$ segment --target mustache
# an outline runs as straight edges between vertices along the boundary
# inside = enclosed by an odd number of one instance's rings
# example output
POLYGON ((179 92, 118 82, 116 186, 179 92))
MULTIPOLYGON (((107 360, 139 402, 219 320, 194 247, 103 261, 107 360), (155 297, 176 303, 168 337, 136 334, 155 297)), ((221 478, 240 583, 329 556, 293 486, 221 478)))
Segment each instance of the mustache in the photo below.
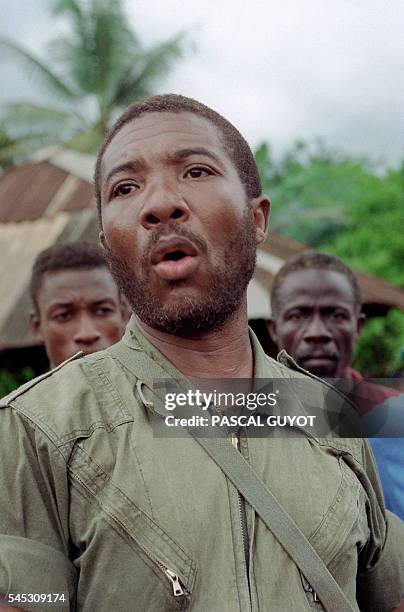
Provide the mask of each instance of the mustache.
POLYGON ((152 232, 143 253, 142 258, 143 261, 150 261, 152 251, 155 246, 162 237, 171 236, 180 236, 189 239, 198 249, 202 253, 207 253, 207 244, 204 239, 187 228, 180 224, 171 224, 171 225, 161 226, 152 232))

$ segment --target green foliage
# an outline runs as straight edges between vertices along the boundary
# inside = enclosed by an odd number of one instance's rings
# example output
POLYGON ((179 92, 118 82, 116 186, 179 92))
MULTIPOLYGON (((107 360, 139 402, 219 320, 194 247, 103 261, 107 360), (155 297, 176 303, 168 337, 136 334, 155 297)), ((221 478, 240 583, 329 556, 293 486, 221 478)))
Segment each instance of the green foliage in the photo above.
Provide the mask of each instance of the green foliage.
POLYGON ((355 269, 373 274, 399 286, 404 286, 404 242, 403 238, 404 218, 404 166, 398 170, 391 170, 383 177, 375 177, 368 189, 363 191, 346 211, 347 226, 346 231, 334 236, 332 241, 327 242, 321 246, 330 252, 340 256, 355 269))
MULTIPOLYGON (((387 170, 382 174, 374 169, 368 161, 348 157, 327 149, 320 141, 311 146, 299 142, 278 161, 274 161, 269 144, 263 143, 255 153, 265 191, 273 202, 270 221, 271 230, 304 243, 311 247, 337 255, 355 270, 375 275, 404 288, 404 163, 401 168, 387 170)), ((383 376, 396 369, 399 349, 404 343, 403 313, 392 311, 387 318, 371 320, 367 323, 358 346, 356 362, 359 368, 383 376)))
POLYGON ((377 178, 368 173, 366 167, 359 162, 347 159, 336 153, 327 150, 321 142, 317 142, 313 147, 298 141, 291 151, 287 152, 279 162, 275 163, 271 158, 269 146, 264 144, 257 150, 257 160, 263 179, 264 188, 275 203, 271 219, 272 230, 313 246, 317 246, 339 234, 349 224, 346 213, 352 203, 357 201, 361 194, 372 188, 372 184, 377 178))
POLYGON ((46 139, 43 134, 33 132, 28 136, 11 136, 8 129, 4 123, 0 123, 0 171, 5 169, 8 167, 13 165, 26 156, 28 152, 33 152, 43 145, 43 144, 46 139))
POLYGON ((389 312, 386 317, 375 317, 367 321, 357 343, 354 363, 354 367, 363 373, 375 376, 386 377, 397 371, 404 371, 404 363, 403 359, 404 349, 404 313, 394 309, 389 312))
POLYGON ((273 202, 271 214, 271 229, 315 248, 322 249, 340 256, 347 263, 358 270, 379 276, 397 285, 404 286, 404 243, 401 230, 404 226, 404 163, 401 168, 387 171, 381 176, 372 169, 368 162, 344 157, 335 152, 329 151, 319 142, 314 148, 300 142, 278 162, 274 162, 268 144, 264 143, 257 150, 256 157, 265 190, 273 202))
POLYGON ((28 367, 25 367, 18 371, 19 372, 12 373, 5 369, 0 369, 0 398, 3 397, 21 385, 35 377, 35 374, 32 368, 28 367))
POLYGON ((122 8, 122 0, 54 0, 54 12, 64 17, 70 25, 69 33, 50 42, 46 61, 37 57, 17 43, 4 37, 0 37, 0 47, 3 59, 10 58, 29 70, 30 77, 37 86, 42 87, 48 100, 54 98, 55 106, 48 104, 40 105, 25 101, 10 105, 4 117, 11 135, 20 138, 39 133, 43 135, 44 144, 64 144, 84 152, 94 153, 98 148, 110 123, 119 112, 130 103, 153 93, 158 80, 182 54, 184 43, 184 35, 180 34, 151 48, 145 48, 140 42, 136 34, 128 25, 128 20, 122 8))

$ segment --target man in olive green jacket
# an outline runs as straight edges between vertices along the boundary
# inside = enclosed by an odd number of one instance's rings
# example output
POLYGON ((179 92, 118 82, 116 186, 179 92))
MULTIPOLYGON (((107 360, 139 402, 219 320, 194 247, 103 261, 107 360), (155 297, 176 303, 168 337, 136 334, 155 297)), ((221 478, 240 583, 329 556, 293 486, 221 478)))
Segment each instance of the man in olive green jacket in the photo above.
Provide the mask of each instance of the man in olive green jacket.
MULTIPOLYGON (((256 247, 265 237, 270 202, 263 195, 255 162, 247 144, 235 128, 209 108, 181 96, 157 96, 131 106, 109 133, 98 157, 95 180, 101 223, 101 239, 114 275, 135 311, 122 342, 112 348, 63 365, 8 396, 0 409, 0 592, 7 603, 28 610, 122 611, 265 612, 292 612, 310 610, 342 612, 342 607, 319 600, 304 574, 228 478, 188 430, 170 436, 165 425, 165 412, 150 381, 201 379, 261 379, 306 380, 302 374, 287 367, 294 364, 284 356, 285 366, 268 359, 247 326, 246 289, 254 268, 256 247)), ((403 524, 385 512, 377 475, 366 442, 359 439, 320 438, 305 431, 294 437, 253 437, 244 429, 231 439, 239 452, 278 499, 323 560, 350 602, 343 610, 388 611, 399 606, 404 589, 403 524)), ((321 409, 329 390, 320 381, 312 379, 308 396, 321 409)))

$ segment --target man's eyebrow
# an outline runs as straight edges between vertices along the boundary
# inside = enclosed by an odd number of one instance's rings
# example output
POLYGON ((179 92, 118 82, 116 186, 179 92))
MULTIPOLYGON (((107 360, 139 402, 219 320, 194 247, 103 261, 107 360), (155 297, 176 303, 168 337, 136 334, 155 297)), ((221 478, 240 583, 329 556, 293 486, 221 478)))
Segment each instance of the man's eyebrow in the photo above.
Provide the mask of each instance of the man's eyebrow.
POLYGON ((191 148, 185 148, 178 150, 173 153, 171 157, 176 161, 181 161, 193 155, 203 155, 209 157, 217 163, 222 164, 221 160, 209 150, 203 147, 193 147, 191 148))
POLYGON ((341 310, 347 312, 349 312, 349 307, 345 304, 332 304, 328 305, 320 306, 320 310, 321 309, 328 312, 329 311, 341 310))
POLYGON ((59 308, 66 308, 74 306, 74 302, 70 300, 71 301, 67 300, 63 301, 64 300, 59 300, 57 301, 51 302, 48 306, 48 311, 50 311, 59 308))
POLYGON ((114 175, 124 172, 136 172, 143 168, 143 163, 137 159, 133 161, 129 161, 114 167, 107 176, 105 180, 106 185, 111 179, 114 175))
POLYGON ((291 313, 295 313, 296 312, 301 314, 302 315, 307 315, 311 313, 314 309, 313 306, 297 304, 285 308, 285 309, 282 316, 285 317, 289 316, 291 313))
POLYGON ((98 306, 103 304, 104 303, 108 303, 115 304, 116 302, 116 300, 112 297, 102 297, 104 298, 97 299, 92 302, 91 301, 91 306, 98 306))

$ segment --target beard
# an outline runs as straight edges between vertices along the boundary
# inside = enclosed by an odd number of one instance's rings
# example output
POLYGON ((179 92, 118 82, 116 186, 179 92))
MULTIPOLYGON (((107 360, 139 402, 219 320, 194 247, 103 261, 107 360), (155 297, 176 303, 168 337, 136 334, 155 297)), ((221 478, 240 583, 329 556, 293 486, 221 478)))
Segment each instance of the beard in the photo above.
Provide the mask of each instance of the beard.
MULTIPOLYGON (((201 255, 207 255, 207 246, 205 240, 179 223, 160 227, 154 231, 140 261, 140 265, 130 265, 125 258, 112 252, 107 245, 106 250, 106 257, 112 273, 119 287, 127 298, 134 312, 142 322, 153 328, 175 335, 188 336, 221 328, 238 309, 241 304, 254 271, 256 259, 255 224, 251 208, 247 205, 243 218, 236 228, 230 234, 226 227, 223 231, 227 233, 227 241, 224 246, 221 260, 214 264, 209 264, 207 285, 203 295, 198 296, 185 294, 174 303, 162 303, 153 292, 147 274, 142 274, 141 270, 150 270, 150 255, 153 248, 162 236, 171 235, 178 235, 189 239, 197 246, 201 255)), ((166 281, 174 289, 182 285, 184 281, 166 281)))

